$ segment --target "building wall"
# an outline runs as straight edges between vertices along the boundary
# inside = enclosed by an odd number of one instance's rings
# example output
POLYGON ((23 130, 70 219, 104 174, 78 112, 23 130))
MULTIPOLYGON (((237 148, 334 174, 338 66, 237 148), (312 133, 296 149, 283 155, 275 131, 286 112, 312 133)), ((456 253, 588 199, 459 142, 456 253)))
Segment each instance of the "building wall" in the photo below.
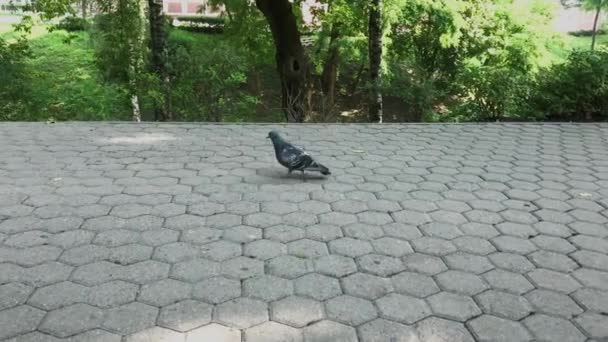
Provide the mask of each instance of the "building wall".
MULTIPOLYGON (((554 27, 558 32, 563 32, 590 31, 592 31, 595 12, 591 11, 585 11, 578 7, 564 8, 560 5, 560 8, 557 12, 554 21, 554 27)), ((598 27, 601 28, 604 24, 608 23, 608 14, 604 12, 600 17, 598 23, 598 27)))

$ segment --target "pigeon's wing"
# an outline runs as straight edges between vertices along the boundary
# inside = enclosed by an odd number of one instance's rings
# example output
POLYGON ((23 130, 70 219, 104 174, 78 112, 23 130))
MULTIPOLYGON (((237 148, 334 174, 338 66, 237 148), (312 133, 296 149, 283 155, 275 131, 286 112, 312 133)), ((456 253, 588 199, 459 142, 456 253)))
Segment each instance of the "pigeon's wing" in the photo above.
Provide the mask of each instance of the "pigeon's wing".
POLYGON ((289 169, 296 170, 300 170, 305 168, 310 165, 313 161, 312 157, 307 153, 301 149, 297 147, 290 144, 285 144, 282 149, 280 153, 280 158, 285 164, 289 169))

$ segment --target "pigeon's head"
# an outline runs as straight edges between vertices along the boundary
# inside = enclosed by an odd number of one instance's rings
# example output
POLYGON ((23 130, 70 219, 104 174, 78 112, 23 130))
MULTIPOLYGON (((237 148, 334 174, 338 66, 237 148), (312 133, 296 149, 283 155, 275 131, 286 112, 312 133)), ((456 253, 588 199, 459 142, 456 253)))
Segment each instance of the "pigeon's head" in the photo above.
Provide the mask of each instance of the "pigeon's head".
POLYGON ((267 138, 271 139, 273 142, 277 142, 281 140, 282 140, 280 135, 279 134, 276 130, 273 130, 269 132, 267 138))

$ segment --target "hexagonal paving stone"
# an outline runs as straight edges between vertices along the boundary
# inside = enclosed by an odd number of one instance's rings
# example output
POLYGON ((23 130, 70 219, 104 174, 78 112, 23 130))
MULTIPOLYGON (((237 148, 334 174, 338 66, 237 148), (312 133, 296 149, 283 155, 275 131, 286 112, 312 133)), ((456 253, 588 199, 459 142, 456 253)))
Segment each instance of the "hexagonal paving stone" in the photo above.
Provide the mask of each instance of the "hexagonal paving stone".
POLYGON ((221 267, 221 273, 225 276, 231 278, 244 279, 252 277, 258 275, 262 275, 264 272, 264 265, 262 261, 257 260, 245 257, 239 257, 222 262, 221 267))
POLYGON ((508 342, 529 341, 531 337, 527 330, 523 327, 521 323, 489 315, 483 315, 476 318, 467 323, 468 327, 479 340, 489 340, 499 342, 508 342))
POLYGON ((460 321, 465 321, 472 317, 479 315, 481 311, 470 297, 448 292, 440 292, 427 298, 429 304, 434 314, 453 320, 460 321))
MULTIPOLYGON (((27 333, 36 330, 36 328, 45 315, 45 312, 26 305, 16 307, 1 311, 0 312, 0 339, 7 339, 11 337, 27 333)), ((77 324, 79 323, 75 322, 73 323, 77 324)))
POLYGON ((569 253, 575 251, 576 249, 571 243, 561 237, 557 237, 548 235, 538 235, 532 239, 532 242, 536 244, 539 247, 545 250, 550 251, 561 253, 569 253))
POLYGON ((222 235, 222 231, 221 230, 204 227, 200 227, 202 228, 190 229, 182 232, 180 239, 182 241, 191 243, 196 244, 203 244, 214 241, 219 240, 222 235))
POLYGON ((434 237, 443 239, 450 240, 463 235, 463 233, 459 230, 457 226, 452 224, 439 222, 432 222, 421 226, 420 229, 423 233, 425 235, 430 237, 434 237))
POLYGON ((524 295, 528 300, 538 311, 559 316, 569 317, 577 315, 584 311, 567 295, 558 292, 545 290, 534 290, 524 295))
POLYGON ((142 342, 154 340, 155 341, 169 342, 172 341, 178 341, 183 342, 185 337, 184 334, 160 327, 152 327, 132 334, 125 337, 125 342, 142 342))
POLYGON ((339 323, 327 320, 323 320, 310 325, 303 330, 305 341, 316 342, 328 341, 345 342, 353 342, 358 340, 355 329, 339 323))
POLYGON ((384 277, 387 277, 397 273, 403 271, 405 267, 400 259, 376 254, 369 254, 364 256, 357 258, 357 262, 361 271, 372 274, 377 275, 384 277))
POLYGON ((85 301, 87 297, 89 289, 87 287, 71 282, 66 281, 43 287, 36 290, 28 301, 28 304, 44 310, 50 310, 85 301))
POLYGON ((529 315, 533 310, 529 302, 523 297, 516 295, 494 290, 490 290, 476 296, 477 301, 485 313, 490 314, 512 320, 519 320, 529 315))
POLYGON ((418 334, 421 341, 448 342, 473 342, 474 339, 463 324, 435 317, 429 317, 418 323, 417 328, 418 334))
POLYGON ((345 293, 362 298, 373 299, 379 298, 393 291, 393 287, 391 282, 389 279, 362 273, 355 273, 341 279, 342 287, 345 293))
POLYGON ((138 286, 134 284, 118 280, 97 285, 93 287, 88 291, 87 302, 92 305, 103 308, 116 306, 134 301, 139 290, 138 286))
POLYGON ((408 255, 403 258, 403 262, 405 266, 406 270, 431 275, 437 274, 447 270, 447 267, 440 257, 433 256, 420 253, 413 253, 415 254, 408 255))
POLYGON ((257 240, 262 238, 262 229, 246 226, 236 226, 223 231, 222 237, 227 240, 239 243, 246 243, 257 240))
POLYGON ((499 251, 510 253, 514 253, 518 254, 525 255, 537 250, 537 248, 533 243, 528 240, 512 236, 502 235, 491 240, 499 251))
POLYGON ((409 241, 418 238, 422 236, 422 234, 416 226, 408 225, 400 223, 389 223, 391 224, 384 225, 383 229, 386 235, 397 238, 409 241))
POLYGON ((337 239, 329 242, 329 249, 332 254, 340 254, 349 257, 355 257, 367 254, 372 252, 373 248, 371 242, 352 238, 346 237, 344 238, 337 239))
POLYGON ((314 268, 316 272, 330 276, 339 278, 353 273, 357 271, 357 267, 353 259, 346 257, 334 254, 330 255, 323 256, 314 260, 314 268))
POLYGON ((422 298, 440 291, 439 287, 431 277, 422 274, 411 272, 403 272, 396 275, 391 278, 395 291, 400 293, 407 294, 422 298))
POLYGON ((302 240, 293 241, 288 243, 287 246, 289 254, 301 258, 308 258, 313 259, 325 255, 329 254, 327 247, 324 243, 308 239, 300 239, 302 240))
POLYGON ((193 330, 189 332, 186 336, 186 342, 212 341, 233 342, 241 342, 241 332, 237 329, 228 327, 216 323, 212 323, 207 325, 193 330))
POLYGON ((155 325, 158 309, 142 303, 134 302, 119 307, 113 308, 107 311, 103 323, 104 328, 120 334, 128 334, 136 332, 155 325))
POLYGON ((413 253, 413 250, 408 242, 400 239, 389 237, 383 237, 372 241, 372 244, 376 252, 376 253, 391 256, 397 257, 401 257, 407 254, 413 253))
POLYGON ((506 271, 504 270, 497 269, 491 271, 484 274, 483 277, 493 288, 500 289, 517 294, 522 294, 527 292, 533 289, 534 287, 525 277, 520 274, 506 271))
POLYGON ((608 312, 608 292, 589 288, 583 288, 578 290, 572 294, 572 298, 574 299, 582 306, 586 309, 598 312, 608 312))
POLYGON ((303 341, 303 336, 300 330, 275 322, 266 322, 257 326, 250 328, 245 331, 245 339, 249 342, 299 342, 303 341))
POLYGON ((192 297, 206 302, 212 304, 218 304, 237 297, 241 296, 241 285, 239 280, 224 278, 226 277, 215 277, 206 279, 194 285, 192 289, 192 297))
POLYGON ((331 203, 331 208, 335 211, 354 214, 362 212, 368 209, 366 203, 360 201, 350 200, 341 200, 331 203))
POLYGON ((445 257, 445 261, 450 269, 460 270, 477 274, 483 273, 494 268, 487 257, 480 256, 466 253, 456 252, 445 257))
POLYGON ((220 274, 220 263, 205 259, 197 258, 191 260, 175 263, 171 269, 170 276, 175 279, 190 282, 196 282, 206 278, 214 277, 220 274))
POLYGON ((268 302, 277 300, 293 294, 293 283, 285 279, 269 275, 262 275, 246 279, 243 283, 243 295, 254 298, 258 298, 268 302))
POLYGON ((265 213, 256 213, 245 216, 243 219, 243 223, 246 225, 255 227, 260 228, 264 228, 280 224, 282 221, 281 217, 276 215, 265 213))
POLYGON ((523 322, 537 339, 545 341, 557 341, 572 342, 585 341, 586 337, 571 323, 565 319, 557 318, 540 314, 527 317, 523 322))
POLYGON ((216 307, 215 316, 214 316, 216 320, 241 329, 248 328, 255 325, 268 321, 268 309, 266 303, 258 300, 247 298, 237 298, 221 304, 216 307))
POLYGON ((20 283, 7 283, 9 284, 0 285, 0 311, 22 304, 26 301, 34 289, 34 288, 24 284, 20 283))
POLYGON ((312 273, 303 276, 295 280, 295 292, 296 294, 322 301, 336 296, 342 293, 339 282, 337 279, 316 273, 312 273))
POLYGON ((142 286, 138 296, 138 300, 147 304, 158 306, 164 306, 189 298, 191 291, 191 285, 187 283, 171 279, 165 279, 142 286))
POLYGON ((540 250, 542 251, 537 251, 529 255, 528 258, 539 267, 567 273, 572 271, 579 267, 572 259, 567 256, 563 254, 548 251, 544 251, 540 250))
POLYGON ((378 238, 383 235, 383 231, 381 227, 376 225, 371 225, 365 224, 358 223, 354 224, 351 224, 347 226, 343 227, 343 229, 345 236, 358 239, 365 240, 370 240, 378 238))
POLYGON ((100 326, 104 318, 104 314, 103 310, 84 304, 75 304, 73 305, 64 307, 50 312, 40 326, 40 330, 61 337, 66 337, 92 329, 100 326))
POLYGON ((608 337, 608 316, 592 313, 584 313, 575 319, 576 323, 590 336, 593 338, 597 338, 599 342, 608 337))
POLYGON ((342 295, 334 298, 325 303, 327 318, 352 326, 356 326, 371 320, 377 317, 377 312, 372 302, 364 299, 346 295, 342 295))
POLYGON ((584 267, 594 268, 600 270, 604 271, 608 271, 608 255, 600 253, 583 250, 577 251, 568 256, 574 259, 579 264, 584 267))
POLYGON ((206 303, 193 300, 185 300, 165 307, 161 309, 158 319, 158 325, 175 330, 183 332, 189 331, 193 329, 207 324, 211 321, 213 306, 206 303))
POLYGON ((324 317, 323 306, 320 302, 310 299, 294 296, 290 296, 275 302, 271 306, 271 316, 272 320, 291 326, 299 328, 306 326, 310 323, 320 320, 324 317))
POLYGON ((416 252, 439 256, 443 256, 452 253, 456 251, 456 248, 450 241, 438 238, 428 237, 424 237, 411 241, 412 246, 416 252))
POLYGON ((492 263, 498 267, 504 269, 514 272, 521 273, 525 273, 534 269, 534 265, 525 257, 517 254, 508 253, 504 253, 498 252, 499 253, 494 253, 488 256, 492 263))
POLYGON ((362 325, 358 328, 360 337, 362 342, 372 342, 393 341, 402 342, 418 340, 416 331, 413 327, 384 319, 380 318, 362 325))
POLYGON ((200 256, 215 261, 222 261, 230 259, 242 255, 241 245, 235 243, 223 240, 212 242, 213 243, 206 244, 200 247, 200 256))
POLYGON ((429 306, 424 301, 420 299, 399 294, 389 294, 377 300, 376 303, 381 313, 384 317, 404 323, 412 324, 430 315, 431 313, 429 306))
POLYGON ((449 270, 436 276, 435 278, 440 287, 447 290, 472 296, 487 289, 488 285, 478 276, 474 274, 465 272, 449 270))
POLYGON ((554 290, 567 293, 571 293, 582 286, 573 278, 570 275, 554 271, 543 269, 536 269, 528 273, 528 276, 535 284, 538 287, 554 290))
POLYGON ((329 213, 325 213, 318 216, 320 224, 326 224, 339 226, 343 226, 357 222, 357 218, 356 215, 339 212, 331 212, 329 213))
POLYGON ((286 225, 278 225, 264 229, 264 238, 285 243, 292 241, 301 239, 305 237, 305 232, 302 228, 286 225))
POLYGON ((421 225, 433 221, 428 214, 410 210, 403 210, 396 212, 392 213, 393 219, 397 222, 414 225, 415 226, 421 225))
POLYGON ((289 279, 293 279, 305 274, 313 271, 314 269, 313 265, 311 260, 300 258, 290 255, 285 255, 283 256, 276 257, 270 260, 266 261, 266 268, 267 272, 273 275, 280 277, 289 279))
POLYGON ((263 202, 261 205, 261 211, 267 213, 281 215, 290 213, 298 210, 298 205, 293 203, 276 201, 272 201, 270 202, 263 202))

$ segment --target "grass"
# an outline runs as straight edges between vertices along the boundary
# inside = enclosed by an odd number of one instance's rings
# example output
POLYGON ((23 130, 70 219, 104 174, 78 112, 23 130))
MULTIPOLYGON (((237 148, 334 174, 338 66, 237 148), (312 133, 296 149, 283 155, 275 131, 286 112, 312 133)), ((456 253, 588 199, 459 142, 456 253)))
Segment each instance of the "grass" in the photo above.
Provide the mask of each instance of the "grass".
POLYGON ((33 56, 25 61, 24 71, 6 86, 10 87, 17 84, 28 94, 20 104, 9 108, 9 113, 2 113, 6 119, 15 120, 42 121, 50 119, 61 120, 115 120, 128 119, 129 114, 128 99, 123 89, 115 85, 104 83, 95 62, 93 51, 88 34, 83 32, 75 34, 69 34, 64 31, 55 31, 38 37, 31 40, 30 44, 33 56))
MULTIPOLYGON (((549 51, 554 55, 553 62, 561 62, 565 60, 570 52, 575 49, 584 50, 589 50, 591 45, 591 36, 584 36, 564 35, 563 39, 562 44, 553 44, 548 47, 549 51)), ((608 47, 608 33, 603 35, 598 35, 596 41, 596 48, 603 47, 601 46, 608 47)))

